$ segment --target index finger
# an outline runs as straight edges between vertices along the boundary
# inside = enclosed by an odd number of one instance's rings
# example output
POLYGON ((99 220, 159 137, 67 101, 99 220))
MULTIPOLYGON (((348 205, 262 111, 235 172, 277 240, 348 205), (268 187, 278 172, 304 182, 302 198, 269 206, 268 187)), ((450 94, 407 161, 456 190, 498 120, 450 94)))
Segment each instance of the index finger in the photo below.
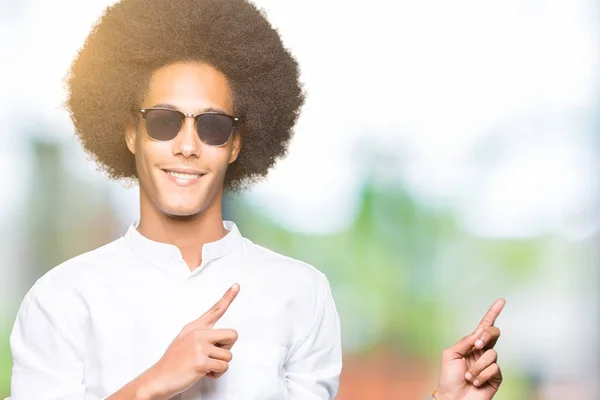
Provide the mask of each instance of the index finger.
POLYGON ((212 328, 217 321, 222 317, 239 292, 240 287, 237 283, 227 290, 220 300, 216 303, 206 312, 196 320, 196 323, 209 328, 212 328))
POLYGON ((492 326, 495 322, 495 321, 502 310, 506 302, 503 298, 498 298, 490 308, 477 327, 476 331, 480 329, 486 329, 492 326))

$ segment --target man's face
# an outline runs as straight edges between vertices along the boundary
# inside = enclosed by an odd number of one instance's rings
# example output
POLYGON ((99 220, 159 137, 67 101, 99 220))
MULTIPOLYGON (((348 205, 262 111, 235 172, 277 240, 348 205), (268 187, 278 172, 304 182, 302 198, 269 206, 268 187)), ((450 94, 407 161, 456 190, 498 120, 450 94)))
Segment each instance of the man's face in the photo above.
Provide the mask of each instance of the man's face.
MULTIPOLYGON (((147 134, 144 119, 136 127, 129 126, 126 133, 127 145, 129 149, 135 156, 141 192, 141 201, 152 204, 155 209, 166 215, 181 217, 192 216, 202 212, 221 201, 225 175, 228 165, 236 159, 240 148, 240 135, 233 135, 224 146, 214 147, 203 143, 197 135, 194 118, 186 118, 177 136, 170 141, 154 141, 147 134)), ((213 108, 233 116, 233 106, 229 84, 224 75, 209 65, 196 63, 177 63, 156 70, 150 81, 148 90, 140 108, 166 107, 175 109, 187 114, 197 114, 213 108)))

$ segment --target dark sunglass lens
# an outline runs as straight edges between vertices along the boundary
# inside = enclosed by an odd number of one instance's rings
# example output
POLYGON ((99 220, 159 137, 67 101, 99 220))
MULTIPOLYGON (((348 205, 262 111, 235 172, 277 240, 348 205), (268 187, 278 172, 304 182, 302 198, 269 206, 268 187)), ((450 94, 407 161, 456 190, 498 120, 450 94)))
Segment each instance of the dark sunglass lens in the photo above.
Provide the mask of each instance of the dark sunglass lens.
POLYGON ((170 110, 148 110, 146 117, 146 129, 150 137, 159 141, 166 141, 171 140, 176 137, 179 132, 182 125, 183 119, 182 115, 176 111, 170 110))
POLYGON ((225 115, 217 114, 204 114, 197 119, 196 126, 200 140, 209 145, 218 146, 225 144, 228 140, 233 130, 233 122, 231 118, 225 115))

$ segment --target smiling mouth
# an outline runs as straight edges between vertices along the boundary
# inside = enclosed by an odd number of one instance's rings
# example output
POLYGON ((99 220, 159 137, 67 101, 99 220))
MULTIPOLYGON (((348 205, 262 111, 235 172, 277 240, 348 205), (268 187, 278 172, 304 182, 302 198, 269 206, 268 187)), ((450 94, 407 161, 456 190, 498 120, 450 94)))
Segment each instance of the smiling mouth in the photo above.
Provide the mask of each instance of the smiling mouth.
POLYGON ((193 186, 200 182, 202 177, 206 175, 205 173, 197 171, 193 171, 185 172, 183 170, 179 170, 161 169, 165 174, 167 179, 168 180, 178 186, 183 187, 188 187, 193 186))
POLYGON ((166 174, 174 177, 178 179, 187 180, 193 180, 201 177, 205 175, 203 174, 196 174, 188 173, 176 172, 167 170, 163 170, 166 174))

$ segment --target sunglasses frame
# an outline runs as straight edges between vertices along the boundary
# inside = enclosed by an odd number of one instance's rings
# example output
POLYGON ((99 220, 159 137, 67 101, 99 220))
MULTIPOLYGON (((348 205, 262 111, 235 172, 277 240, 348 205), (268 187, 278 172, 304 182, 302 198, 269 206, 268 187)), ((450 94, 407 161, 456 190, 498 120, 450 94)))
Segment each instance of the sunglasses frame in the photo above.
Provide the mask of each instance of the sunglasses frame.
POLYGON ((240 118, 225 113, 212 111, 204 112, 196 114, 191 114, 185 113, 179 110, 171 108, 159 107, 155 107, 151 108, 147 108, 139 109, 139 111, 145 121, 148 113, 154 110, 163 111, 171 111, 183 116, 181 125, 176 135, 171 139, 165 140, 161 140, 153 138, 147 131, 147 133, 151 140, 158 142, 166 142, 175 139, 181 130, 181 129, 186 118, 192 118, 195 120, 194 124, 196 125, 199 118, 205 115, 218 115, 227 117, 231 120, 232 124, 232 129, 226 141, 222 144, 218 145, 214 145, 204 142, 197 129, 196 128, 196 133, 201 141, 207 145, 213 147, 222 147, 228 143, 232 135, 235 130, 237 124, 240 120, 240 118))

